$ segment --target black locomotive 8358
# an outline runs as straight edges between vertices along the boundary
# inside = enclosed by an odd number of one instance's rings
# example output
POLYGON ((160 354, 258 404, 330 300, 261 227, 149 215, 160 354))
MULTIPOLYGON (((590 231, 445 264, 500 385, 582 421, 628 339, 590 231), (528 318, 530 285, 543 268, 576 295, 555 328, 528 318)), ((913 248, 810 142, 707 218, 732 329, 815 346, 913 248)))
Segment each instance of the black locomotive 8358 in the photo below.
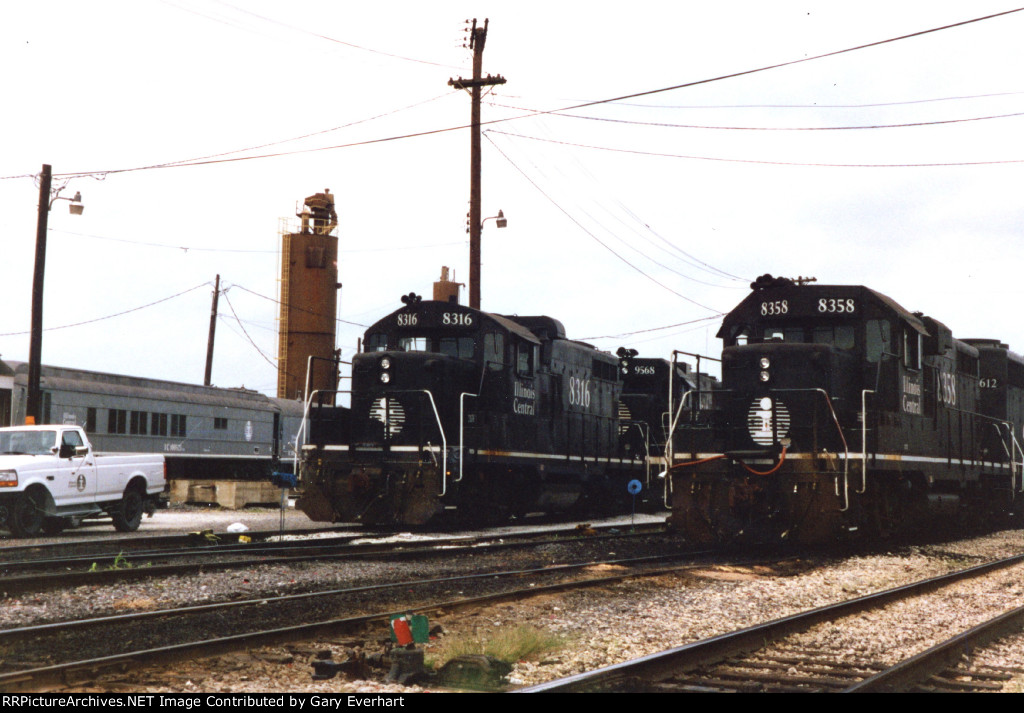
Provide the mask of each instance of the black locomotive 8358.
POLYGON ((567 339, 563 325, 551 317, 500 316, 448 302, 425 301, 408 294, 402 307, 367 329, 362 352, 352 359, 351 409, 347 432, 321 437, 319 409, 312 409, 311 440, 304 448, 302 472, 303 496, 297 505, 313 519, 389 526, 427 524, 453 514, 460 521, 500 521, 511 515, 536 511, 557 512, 593 503, 626 502, 629 479, 647 480, 645 494, 656 474, 647 457, 650 443, 627 439, 619 410, 620 382, 616 357, 581 342, 567 339))
POLYGON ((866 287, 809 285, 765 275, 752 285, 753 292, 726 316, 718 336, 723 340, 722 387, 715 397, 721 415, 715 420, 718 457, 679 463, 671 469, 672 523, 696 541, 763 540, 821 541, 849 531, 864 530, 884 535, 925 522, 949 523, 966 518, 988 519, 1023 514, 1022 447, 1024 416, 1024 360, 997 340, 954 339, 949 329, 935 319, 907 311, 891 299, 866 287))

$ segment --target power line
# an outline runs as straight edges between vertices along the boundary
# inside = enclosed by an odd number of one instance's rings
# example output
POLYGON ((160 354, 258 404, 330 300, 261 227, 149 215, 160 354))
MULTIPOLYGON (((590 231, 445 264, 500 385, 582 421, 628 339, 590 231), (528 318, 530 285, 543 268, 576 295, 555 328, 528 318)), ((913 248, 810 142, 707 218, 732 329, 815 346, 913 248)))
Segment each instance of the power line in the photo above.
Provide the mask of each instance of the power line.
POLYGON ((91 234, 79 233, 71 231, 49 228, 49 232, 74 236, 148 247, 155 247, 182 251, 186 253, 191 251, 198 252, 233 253, 254 253, 259 254, 270 253, 277 254, 279 250, 254 250, 199 247, 131 240, 91 234))
MULTIPOLYGON (((702 125, 643 121, 581 115, 556 112, 555 116, 601 122, 664 128, 677 128, 737 131, 839 131, 907 128, 971 122, 1024 116, 1024 112, 955 119, 888 124, 848 126, 830 126, 782 127, 702 125)), ((505 105, 491 104, 493 106, 528 111, 524 108, 505 105)))
POLYGON ((1013 14, 1024 11, 1024 6, 1014 9, 933 28, 835 51, 738 72, 657 89, 629 94, 607 99, 583 103, 546 113, 572 110, 667 92, 758 73, 845 54, 938 32, 1013 14))
POLYGON ((203 161, 288 143, 341 130, 382 118, 427 104, 447 96, 451 96, 457 92, 448 91, 443 94, 402 107, 351 122, 335 127, 281 140, 240 149, 166 163, 160 165, 169 167, 175 164, 187 164, 192 162, 203 161))
MULTIPOLYGON (((686 105, 642 104, 623 102, 616 102, 620 106, 663 110, 746 109, 763 109, 767 108, 776 109, 780 108, 789 109, 840 109, 889 107, 941 102, 969 100, 1021 95, 1023 92, 1003 92, 973 95, 967 95, 886 102, 851 104, 744 104, 686 105)), ((497 95, 510 99, 526 99, 522 95, 501 94, 497 95)), ((539 112, 543 110, 532 110, 539 112)))
MULTIPOLYGON (((176 298, 200 288, 212 285, 209 281, 196 285, 196 286, 161 299, 130 309, 124 311, 93 319, 75 323, 54 327, 47 327, 43 331, 53 331, 86 325, 136 312, 176 298)), ((25 335, 32 333, 29 331, 2 333, 0 337, 25 335)))
POLYGON ((278 365, 264 354, 262 350, 259 348, 250 336, 238 316, 228 296, 228 289, 224 289, 222 293, 235 319, 246 338, 261 357, 266 361, 277 371, 278 369, 278 365))
MULTIPOLYGON (((284 304, 278 300, 261 294, 248 289, 238 284, 233 284, 232 287, 249 293, 253 295, 272 302, 278 305, 284 304)), ((324 316, 323 314, 294 305, 289 305, 290 308, 305 312, 312 315, 319 316, 324 316)), ((365 329, 370 326, 338 318, 335 321, 353 326, 357 326, 365 329)))
MULTIPOLYGON (((620 226, 651 246, 672 258, 700 271, 707 272, 717 278, 725 278, 744 283, 744 289, 751 279, 739 278, 698 260, 662 237, 617 198, 610 197, 606 199, 599 199, 594 201, 598 210, 603 211, 620 226), (616 204, 632 223, 607 208, 610 203, 616 204), (648 237, 648 232, 660 241, 663 245, 648 237)), ((734 286, 711 283, 681 272, 651 256, 618 234, 614 228, 604 225, 601 219, 585 207, 580 206, 580 210, 589 218, 600 225, 605 231, 625 245, 629 249, 663 269, 667 270, 686 280, 716 288, 735 289, 734 286)), ((571 155, 572 162, 593 181, 598 181, 593 175, 575 156, 571 155)), ((566 175, 566 182, 575 186, 579 181, 566 175)), ((543 172, 534 162, 533 167, 543 172)))
POLYGON ((492 133, 511 137, 556 144, 619 153, 667 158, 673 158, 733 163, 791 166, 840 168, 919 168, 994 165, 1023 163, 1024 159, 1011 159, 984 161, 883 164, 856 164, 809 162, 795 162, 716 157, 646 151, 635 149, 622 149, 550 139, 507 132, 491 129, 484 134, 492 133))
POLYGON ((218 0, 219 3, 243 13, 253 16, 267 22, 334 43, 362 51, 395 59, 421 64, 440 67, 459 69, 457 66, 419 59, 387 52, 352 43, 285 23, 233 5, 222 0, 218 0))
POLYGON ((484 135, 501 155, 537 190, 562 213, 588 235, 621 261, 657 285, 683 299, 697 306, 712 312, 718 312, 718 310, 702 304, 678 292, 655 278, 622 256, 588 229, 560 205, 531 178, 494 143, 486 132, 484 135))
POLYGON ((669 329, 715 320, 725 316, 725 312, 717 314, 674 324, 612 335, 608 335, 581 337, 580 340, 615 339, 669 329))
MULTIPOLYGON (((179 250, 186 253, 193 252, 268 254, 279 254, 279 249, 263 250, 257 250, 222 248, 200 247, 184 245, 178 245, 120 238, 91 234, 81 233, 53 228, 48 228, 49 233, 62 234, 139 246, 179 250)), ((428 249, 466 244, 465 240, 433 244, 375 248, 339 249, 340 254, 344 255, 369 252, 382 252, 405 251, 421 249, 428 249)))
MULTIPOLYGON (((487 125, 547 114, 551 114, 663 93, 758 73, 845 54, 1001 17, 1024 11, 1023 7, 1002 12, 839 50, 695 81, 598 100, 581 103, 553 110, 532 112, 526 115, 490 120, 480 124, 487 125)), ((187 166, 198 166, 222 163, 270 158, 313 152, 356 147, 439 134, 469 128, 469 124, 331 146, 254 156, 203 160, 186 163, 175 162, 128 168, 55 174, 55 177, 75 177, 121 173, 187 166)), ((0 177, 0 180, 35 176, 34 173, 0 177)))

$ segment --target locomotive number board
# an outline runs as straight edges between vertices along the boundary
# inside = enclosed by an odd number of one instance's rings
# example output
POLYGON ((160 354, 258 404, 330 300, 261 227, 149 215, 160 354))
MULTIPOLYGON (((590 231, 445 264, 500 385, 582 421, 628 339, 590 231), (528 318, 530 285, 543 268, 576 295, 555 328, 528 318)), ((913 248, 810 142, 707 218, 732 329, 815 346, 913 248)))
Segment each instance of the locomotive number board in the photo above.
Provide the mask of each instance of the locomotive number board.
POLYGON ((834 296, 818 296, 810 297, 801 295, 793 297, 785 297, 774 299, 763 299, 755 303, 755 310, 762 316, 770 317, 785 316, 807 317, 812 316, 858 316, 861 310, 860 301, 852 297, 834 296))
POLYGON ((442 310, 425 309, 402 311, 395 314, 395 324, 399 327, 474 327, 478 316, 475 312, 458 310, 449 306, 442 310))

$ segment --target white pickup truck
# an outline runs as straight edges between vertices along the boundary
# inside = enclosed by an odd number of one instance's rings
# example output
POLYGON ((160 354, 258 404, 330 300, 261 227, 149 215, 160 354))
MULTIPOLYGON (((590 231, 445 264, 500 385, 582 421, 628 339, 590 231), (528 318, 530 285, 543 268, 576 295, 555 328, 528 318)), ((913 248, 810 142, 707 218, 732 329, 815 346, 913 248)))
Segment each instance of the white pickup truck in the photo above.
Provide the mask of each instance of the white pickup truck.
POLYGON ((83 429, 75 426, 49 425, 0 428, 0 524, 19 537, 59 533, 73 521, 109 514, 117 531, 130 532, 139 527, 143 514, 152 514, 165 487, 165 462, 161 454, 102 454, 94 452, 83 429))

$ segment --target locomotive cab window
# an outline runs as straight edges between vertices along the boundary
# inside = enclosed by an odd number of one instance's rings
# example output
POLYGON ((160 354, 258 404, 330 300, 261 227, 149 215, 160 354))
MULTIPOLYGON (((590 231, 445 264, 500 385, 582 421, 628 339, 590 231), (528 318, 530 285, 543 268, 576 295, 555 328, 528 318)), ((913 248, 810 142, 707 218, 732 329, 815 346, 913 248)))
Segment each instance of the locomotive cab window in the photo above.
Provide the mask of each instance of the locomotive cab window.
POLYGON ((878 363, 885 354, 891 354, 891 324, 886 320, 871 319, 866 322, 865 331, 865 349, 867 362, 878 363))
POLYGON ((441 337, 439 340, 439 352, 444 355, 454 357, 466 359, 472 359, 474 355, 474 337, 441 337))
POLYGON ((768 342, 775 341, 799 343, 805 341, 804 329, 800 327, 778 327, 767 325, 765 327, 763 341, 768 342))
POLYGON ((401 337, 398 342, 399 350, 409 352, 418 352, 429 351, 428 342, 427 337, 401 337))
POLYGON ((364 352, 385 351, 387 348, 387 334, 376 334, 368 335, 364 343, 364 352))
POLYGON ((529 377, 533 376, 533 372, 535 361, 535 347, 528 343, 519 340, 516 344, 516 371, 519 376, 529 377))
POLYGON ((855 345, 855 332, 853 326, 819 326, 814 328, 812 342, 818 344, 828 344, 844 350, 853 349, 855 345))
POLYGON ((500 333, 489 333, 484 334, 484 358, 488 368, 494 371, 499 371, 504 368, 505 360, 505 355, 504 336, 500 333))
POLYGON ((750 340, 750 328, 746 325, 738 325, 731 328, 731 334, 729 338, 725 340, 725 346, 746 346, 750 340))
POLYGON ((903 338, 903 361, 906 368, 913 370, 920 370, 921 366, 921 335, 914 330, 908 329, 904 329, 903 338))

